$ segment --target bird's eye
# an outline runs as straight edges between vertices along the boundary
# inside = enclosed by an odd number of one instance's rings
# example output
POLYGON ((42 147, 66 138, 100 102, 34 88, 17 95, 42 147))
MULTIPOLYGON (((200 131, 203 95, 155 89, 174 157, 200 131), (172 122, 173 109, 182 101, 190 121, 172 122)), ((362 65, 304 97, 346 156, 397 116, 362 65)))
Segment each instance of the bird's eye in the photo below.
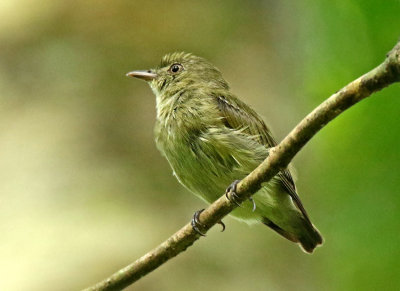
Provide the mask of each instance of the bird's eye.
POLYGON ((180 64, 174 64, 169 68, 169 72, 174 73, 174 74, 179 72, 183 70, 183 66, 180 64))

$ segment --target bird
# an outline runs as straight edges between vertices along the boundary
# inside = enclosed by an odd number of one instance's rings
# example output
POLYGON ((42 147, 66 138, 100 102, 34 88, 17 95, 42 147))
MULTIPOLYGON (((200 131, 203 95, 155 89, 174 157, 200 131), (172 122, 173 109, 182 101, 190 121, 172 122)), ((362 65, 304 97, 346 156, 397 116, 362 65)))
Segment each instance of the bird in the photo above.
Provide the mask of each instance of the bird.
MULTIPOLYGON (((220 197, 221 193, 231 193, 227 198, 235 202, 235 192, 237 183, 251 172, 268 156, 269 150, 277 144, 269 129, 261 117, 248 105, 233 94, 218 68, 205 59, 186 52, 174 52, 164 56, 156 68, 147 70, 131 71, 126 75, 147 81, 156 98, 156 113, 155 136, 156 146, 169 163, 176 178, 184 187, 207 203, 211 203, 220 197)), ((262 188, 252 195, 251 201, 245 201, 231 213, 232 217, 250 224, 261 223, 267 226, 283 237, 298 244, 307 253, 312 253, 315 248, 324 242, 320 233, 312 223, 300 199, 290 170, 286 169, 281 171, 268 182, 262 184, 262 188)), ((196 211, 192 222, 193 228, 200 234, 204 234, 197 228, 200 211, 196 211)))

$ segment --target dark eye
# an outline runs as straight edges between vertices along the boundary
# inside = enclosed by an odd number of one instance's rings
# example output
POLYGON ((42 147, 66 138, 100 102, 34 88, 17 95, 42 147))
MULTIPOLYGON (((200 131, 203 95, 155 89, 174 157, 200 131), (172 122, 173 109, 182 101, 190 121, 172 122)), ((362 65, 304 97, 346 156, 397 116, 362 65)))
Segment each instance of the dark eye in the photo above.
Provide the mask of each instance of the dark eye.
POLYGON ((171 66, 169 70, 172 73, 177 73, 183 69, 183 66, 180 64, 175 64, 171 65, 171 66))

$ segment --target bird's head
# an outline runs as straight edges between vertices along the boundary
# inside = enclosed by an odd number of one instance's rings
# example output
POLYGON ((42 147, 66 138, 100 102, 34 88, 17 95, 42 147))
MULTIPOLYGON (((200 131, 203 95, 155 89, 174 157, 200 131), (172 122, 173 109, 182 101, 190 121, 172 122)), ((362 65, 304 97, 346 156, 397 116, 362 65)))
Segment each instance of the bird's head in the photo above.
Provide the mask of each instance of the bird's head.
POLYGON ((141 71, 133 71, 128 73, 127 76, 135 77, 147 81, 157 96, 160 95, 171 95, 167 93, 174 94, 182 90, 190 90, 190 88, 199 89, 203 88, 218 89, 229 89, 228 85, 217 68, 204 59, 193 55, 189 53, 179 52, 168 54, 163 57, 160 64, 157 68, 141 71))

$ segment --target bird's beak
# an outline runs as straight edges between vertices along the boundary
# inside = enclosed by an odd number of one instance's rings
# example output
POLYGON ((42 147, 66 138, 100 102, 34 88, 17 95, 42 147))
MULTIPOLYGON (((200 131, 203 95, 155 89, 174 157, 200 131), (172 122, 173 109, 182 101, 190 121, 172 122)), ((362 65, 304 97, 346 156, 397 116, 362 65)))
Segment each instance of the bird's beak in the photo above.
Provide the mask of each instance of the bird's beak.
POLYGON ((154 80, 157 76, 158 75, 150 70, 145 71, 143 70, 137 71, 133 71, 126 74, 126 76, 128 76, 138 78, 143 80, 148 81, 154 80))

